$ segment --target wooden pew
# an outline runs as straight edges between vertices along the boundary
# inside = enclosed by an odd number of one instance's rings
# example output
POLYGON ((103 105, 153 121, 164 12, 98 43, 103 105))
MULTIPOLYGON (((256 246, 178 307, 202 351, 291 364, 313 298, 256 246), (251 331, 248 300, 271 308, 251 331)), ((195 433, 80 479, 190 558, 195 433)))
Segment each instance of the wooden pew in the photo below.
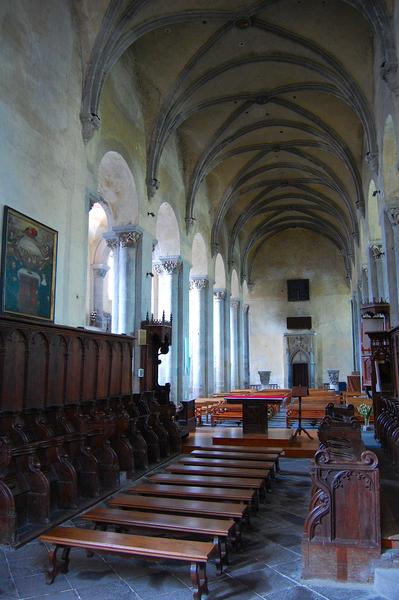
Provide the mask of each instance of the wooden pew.
POLYGON ((257 502, 260 495, 265 496, 266 483, 265 479, 257 478, 231 477, 227 477, 200 475, 183 475, 167 473, 157 473, 146 477, 150 483, 173 485, 190 485, 223 488, 246 489, 252 490, 256 492, 257 502))
MULTIPOLYGON (((284 453, 284 449, 280 447, 259 447, 245 446, 241 447, 240 445, 239 452, 247 452, 263 454, 272 454, 281 455, 284 453)), ((237 452, 237 446, 232 446, 216 444, 212 446, 196 446, 195 449, 197 450, 225 452, 237 452)))
POLYGON ((265 461, 265 455, 260 453, 256 453, 248 452, 241 451, 241 446, 240 449, 233 452, 226 452, 215 450, 194 450, 189 454, 194 457, 209 458, 218 458, 234 460, 242 460, 261 461, 265 461))
POLYGON ((123 508, 131 510, 137 510, 163 512, 168 512, 180 514, 184 514, 208 516, 216 518, 226 518, 235 520, 238 523, 249 520, 248 504, 232 502, 227 502, 219 501, 215 502, 165 497, 160 496, 158 497, 135 495, 131 494, 119 494, 108 501, 109 506, 123 508))
POLYGON ((208 465, 184 465, 177 463, 167 466, 166 471, 170 473, 186 475, 197 475, 213 477, 244 478, 263 478, 267 490, 270 490, 270 478, 272 475, 272 470, 268 468, 269 469, 246 470, 248 469, 236 467, 234 468, 223 466, 222 468, 208 465))
POLYGON ((197 466, 201 466, 218 467, 219 469, 230 468, 244 470, 250 470, 269 469, 272 473, 275 467, 275 462, 261 461, 248 461, 211 458, 205 458, 186 456, 178 460, 178 464, 197 466))
POLYGON ((69 566, 69 556, 71 548, 79 548, 98 553, 107 553, 156 559, 174 560, 191 563, 190 573, 194 589, 193 600, 201 600, 202 593, 208 593, 206 565, 216 550, 215 544, 211 542, 205 542, 144 536, 75 528, 71 527, 56 527, 40 537, 41 541, 53 545, 54 549, 49 551, 49 568, 46 578, 47 583, 51 584, 59 572, 67 573, 69 566), (62 562, 57 561, 57 552, 62 549, 62 562))
POLYGON ((158 484, 154 483, 146 483, 138 484, 127 490, 128 493, 155 496, 167 496, 177 498, 209 500, 220 500, 229 502, 234 501, 246 503, 257 509, 258 504, 257 499, 257 490, 249 489, 241 489, 185 485, 163 484, 158 484))
POLYGON ((95 529, 107 530, 109 526, 114 526, 117 532, 124 532, 134 528, 165 531, 169 534, 177 533, 201 535, 211 539, 218 549, 218 558, 216 562, 221 573, 224 563, 228 564, 228 541, 237 546, 238 537, 237 532, 238 528, 236 522, 230 519, 226 520, 193 516, 188 516, 168 514, 160 514, 104 508, 97 508, 84 513, 82 519, 95 523, 95 529))

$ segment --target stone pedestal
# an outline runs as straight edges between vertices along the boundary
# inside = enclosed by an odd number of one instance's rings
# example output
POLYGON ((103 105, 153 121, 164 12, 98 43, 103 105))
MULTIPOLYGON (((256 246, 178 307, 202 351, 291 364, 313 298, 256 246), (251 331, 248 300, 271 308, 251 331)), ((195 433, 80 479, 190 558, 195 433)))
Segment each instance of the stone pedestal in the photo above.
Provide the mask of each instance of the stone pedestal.
POLYGON ((330 383, 330 389, 338 392, 339 390, 339 370, 329 369, 331 370, 327 370, 328 375, 330 383))
POLYGON ((261 389, 267 389, 268 386, 270 382, 271 371, 258 371, 258 372, 260 379, 261 385, 261 389))

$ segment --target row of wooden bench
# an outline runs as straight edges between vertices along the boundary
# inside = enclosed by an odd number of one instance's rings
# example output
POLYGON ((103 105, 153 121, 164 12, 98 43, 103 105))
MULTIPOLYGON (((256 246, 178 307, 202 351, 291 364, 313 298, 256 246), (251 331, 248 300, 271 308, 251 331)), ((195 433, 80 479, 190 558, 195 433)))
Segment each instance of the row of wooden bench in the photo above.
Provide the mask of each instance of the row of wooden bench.
MULTIPOLYGON (((337 395, 333 392, 316 393, 315 389, 309 396, 302 398, 302 418, 310 421, 315 425, 321 423, 325 415, 325 409, 327 404, 332 403, 337 406, 346 405, 341 396, 337 395)), ((347 402, 355 408, 355 416, 361 423, 365 419, 358 413, 357 408, 362 404, 371 405, 371 400, 364 395, 353 395, 348 393, 345 397, 347 402)), ((293 422, 297 420, 299 416, 299 403, 297 399, 293 399, 287 407, 286 418, 286 424, 287 428, 291 427, 293 422)))
POLYGON ((200 447, 169 465, 164 472, 149 475, 144 482, 138 483, 108 501, 108 506, 91 509, 83 515, 83 519, 94 523, 94 529, 58 527, 41 536, 41 540, 51 545, 47 582, 52 584, 58 572, 68 572, 70 548, 84 548, 88 553, 103 552, 143 557, 150 559, 165 559, 189 562, 194 600, 200 600, 202 593, 208 592, 206 568, 208 561, 215 556, 220 572, 228 559, 229 546, 234 549, 242 543, 241 537, 242 527, 250 518, 250 511, 258 509, 259 501, 270 488, 270 480, 279 468, 279 458, 282 448, 242 448, 238 451, 232 446, 213 447, 200 447), (207 541, 158 537, 126 533, 137 528, 150 532, 162 531, 171 536, 178 534, 206 537, 207 541), (57 556, 61 550, 61 561, 57 556), (107 531, 111 527, 116 531, 107 531))

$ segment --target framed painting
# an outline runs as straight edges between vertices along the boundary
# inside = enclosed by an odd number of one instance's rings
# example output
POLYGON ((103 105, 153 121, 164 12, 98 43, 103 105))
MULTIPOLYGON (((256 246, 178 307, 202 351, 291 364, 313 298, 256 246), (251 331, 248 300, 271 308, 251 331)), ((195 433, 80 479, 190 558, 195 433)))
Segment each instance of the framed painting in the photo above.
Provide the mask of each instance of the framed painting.
POLYGON ((54 321, 57 243, 58 232, 9 207, 5 206, 4 211, 1 270, 1 313, 50 322, 54 321))

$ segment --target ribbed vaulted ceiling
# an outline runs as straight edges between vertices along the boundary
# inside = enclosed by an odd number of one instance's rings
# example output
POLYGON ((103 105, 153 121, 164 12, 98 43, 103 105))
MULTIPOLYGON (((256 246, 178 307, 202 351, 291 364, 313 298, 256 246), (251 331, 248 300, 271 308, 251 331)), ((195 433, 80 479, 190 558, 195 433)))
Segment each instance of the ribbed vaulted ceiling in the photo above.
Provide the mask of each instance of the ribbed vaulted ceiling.
POLYGON ((186 221, 188 229, 196 217, 199 192, 204 192, 209 200, 213 225, 212 244, 214 253, 220 246, 222 228, 227 226, 229 244, 227 259, 232 259, 235 245, 239 239, 244 271, 264 240, 285 228, 299 227, 316 231, 332 240, 343 254, 348 272, 358 233, 358 213, 364 209, 361 175, 365 158, 375 168, 378 152, 373 112, 375 51, 381 54, 383 85, 389 85, 396 62, 393 38, 386 12, 389 8, 382 0, 268 0, 249 2, 238 0, 141 0, 126 2, 115 1, 110 4, 95 46, 85 85, 82 112, 82 123, 95 122, 103 82, 108 72, 125 52, 131 52, 146 89, 145 117, 148 134, 147 163, 148 196, 152 197, 162 183, 160 168, 163 152, 172 139, 178 141, 183 159, 186 191, 186 221))

